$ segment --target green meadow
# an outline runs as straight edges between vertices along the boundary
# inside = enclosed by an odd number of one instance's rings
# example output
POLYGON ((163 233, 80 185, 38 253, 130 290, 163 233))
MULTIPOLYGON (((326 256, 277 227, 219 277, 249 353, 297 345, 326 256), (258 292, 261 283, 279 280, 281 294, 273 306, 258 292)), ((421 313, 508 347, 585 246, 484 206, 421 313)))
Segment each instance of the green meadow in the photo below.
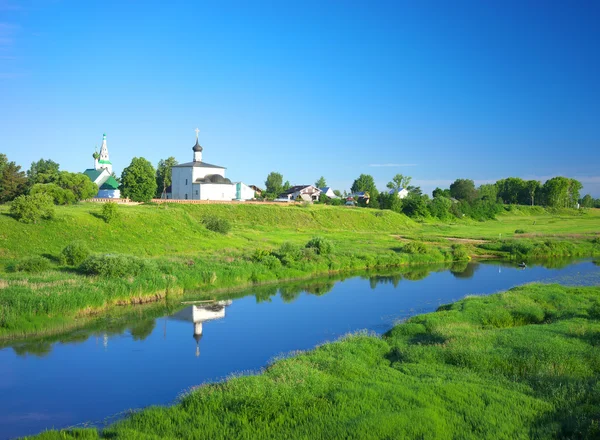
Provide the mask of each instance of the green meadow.
POLYGON ((191 205, 179 204, 119 206, 117 219, 107 224, 101 217, 101 204, 84 203, 77 205, 57 207, 56 218, 33 224, 16 222, 5 207, 0 208, 0 339, 60 333, 89 324, 89 317, 104 313, 116 306, 177 298, 189 290, 216 295, 224 290, 346 271, 468 260, 472 257, 500 257, 517 259, 600 255, 600 210, 548 210, 537 208, 509 206, 497 219, 484 222, 462 219, 447 223, 431 220, 416 221, 393 211, 317 205, 191 205), (93 255, 82 264, 68 265, 61 258, 62 249, 73 243, 84 244, 93 255), (208 230, 203 220, 209 217, 229 222, 231 229, 226 235, 208 230))
POLYGON ((394 327, 382 337, 365 334, 354 334, 312 350, 274 361, 259 374, 229 378, 225 381, 196 388, 171 407, 151 407, 130 415, 100 432, 94 429, 41 433, 37 438, 46 440, 75 438, 82 439, 110 438, 135 439, 221 438, 225 439, 312 438, 362 439, 369 438, 444 439, 596 438, 600 437, 600 287, 569 287, 533 284, 486 297, 471 297, 440 308, 436 312, 413 317, 394 327))

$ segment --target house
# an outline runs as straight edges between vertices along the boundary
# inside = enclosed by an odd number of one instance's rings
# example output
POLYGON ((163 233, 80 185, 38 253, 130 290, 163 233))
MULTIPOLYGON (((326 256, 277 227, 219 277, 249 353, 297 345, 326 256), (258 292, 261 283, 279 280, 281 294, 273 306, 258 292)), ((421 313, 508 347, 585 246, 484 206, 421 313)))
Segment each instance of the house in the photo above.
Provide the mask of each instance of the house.
POLYGON ((283 201, 287 202, 291 201, 295 201, 299 199, 310 202, 318 200, 321 193, 321 190, 312 185, 297 185, 299 186, 294 186, 279 195, 276 201, 283 201))
POLYGON ((358 192, 351 194, 352 199, 355 201, 359 201, 363 202, 368 205, 370 198, 370 197, 369 193, 365 191, 360 191, 362 192, 358 192))
POLYGON ((110 161, 107 147, 106 134, 103 134, 103 139, 100 154, 96 151, 93 155, 95 163, 93 169, 86 169, 83 173, 93 182, 98 186, 99 190, 95 198, 109 198, 120 199, 120 194, 119 185, 115 178, 112 175, 112 165, 110 161))
POLYGON ((260 188, 254 185, 250 185, 250 187, 254 192, 256 197, 257 196, 262 196, 263 190, 260 188))
POLYGON ((390 189, 388 192, 388 194, 392 195, 393 194, 397 194, 400 199, 402 199, 408 196, 409 192, 406 188, 398 188, 400 189, 393 188, 395 189, 390 189))
POLYGON ((254 198, 254 192, 246 185, 240 182, 232 184, 231 180, 225 177, 225 167, 207 163, 202 160, 203 147, 199 143, 198 134, 199 130, 196 128, 196 144, 192 147, 193 153, 193 161, 173 166, 172 169, 172 175, 171 194, 166 198, 189 200, 221 200, 225 201, 236 200, 248 200, 254 198))
POLYGON ((330 187, 323 187, 325 188, 320 188, 321 193, 331 199, 337 199, 339 198, 330 187))

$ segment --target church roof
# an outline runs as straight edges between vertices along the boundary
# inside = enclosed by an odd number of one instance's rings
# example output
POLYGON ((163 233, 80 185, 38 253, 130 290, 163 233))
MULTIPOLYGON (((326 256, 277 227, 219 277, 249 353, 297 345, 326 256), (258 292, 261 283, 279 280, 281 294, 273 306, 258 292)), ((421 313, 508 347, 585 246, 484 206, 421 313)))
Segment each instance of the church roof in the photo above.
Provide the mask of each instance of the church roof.
POLYGON ((203 147, 199 144, 199 142, 197 138, 196 143, 193 148, 193 151, 196 152, 201 152, 203 151, 203 147))
POLYGON ((102 190, 114 190, 118 189, 119 185, 115 178, 111 175, 102 185, 100 188, 102 190))
POLYGON ((105 170, 103 169, 95 170, 97 169, 87 169, 82 173, 85 175, 93 182, 95 183, 98 178, 105 170))
POLYGON ((174 167, 196 167, 211 168, 226 169, 225 167, 209 164, 205 162, 198 161, 196 162, 190 162, 173 166, 174 167))
POLYGON ((197 180, 193 183, 203 183, 224 184, 232 184, 231 180, 220 175, 216 174, 211 174, 209 175, 204 176, 206 177, 195 179, 197 180))

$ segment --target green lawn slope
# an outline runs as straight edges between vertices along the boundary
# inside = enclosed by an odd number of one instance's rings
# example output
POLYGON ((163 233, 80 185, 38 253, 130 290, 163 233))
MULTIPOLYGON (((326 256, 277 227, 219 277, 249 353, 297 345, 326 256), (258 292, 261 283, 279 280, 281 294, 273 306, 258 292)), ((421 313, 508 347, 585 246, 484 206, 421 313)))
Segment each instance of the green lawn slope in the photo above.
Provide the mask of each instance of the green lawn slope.
POLYGON ((35 438, 47 440, 75 438, 148 439, 243 439, 298 438, 367 439, 457 439, 599 438, 600 431, 600 287, 570 288, 554 285, 529 285, 491 296, 468 298, 429 314, 414 317, 396 326, 383 337, 358 334, 273 363, 260 375, 231 378, 225 382, 199 387, 172 407, 153 407, 132 415, 100 432, 93 429, 44 433, 35 438))

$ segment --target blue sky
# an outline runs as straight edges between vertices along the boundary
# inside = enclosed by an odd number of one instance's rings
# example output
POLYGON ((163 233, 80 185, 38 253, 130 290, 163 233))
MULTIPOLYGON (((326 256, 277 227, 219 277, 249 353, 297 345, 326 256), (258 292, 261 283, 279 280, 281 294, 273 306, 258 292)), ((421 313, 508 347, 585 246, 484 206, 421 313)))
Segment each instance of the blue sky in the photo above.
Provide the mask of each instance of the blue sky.
POLYGON ((111 159, 118 173, 137 155, 153 162, 172 155, 182 162, 191 161, 197 126, 206 162, 226 166, 228 178, 262 186, 269 171, 279 171, 293 184, 312 183, 323 174, 332 187, 343 190, 361 173, 372 174, 381 189, 397 172, 409 175, 428 192, 437 186, 447 187, 455 178, 472 178, 479 184, 509 176, 544 179, 557 175, 576 177, 584 183, 584 191, 600 196, 600 1, 357 1, 248 2, 158 1, 0 0, 0 150, 25 168, 41 157, 56 160, 65 170, 80 171, 93 165, 92 153, 106 131, 111 159))

